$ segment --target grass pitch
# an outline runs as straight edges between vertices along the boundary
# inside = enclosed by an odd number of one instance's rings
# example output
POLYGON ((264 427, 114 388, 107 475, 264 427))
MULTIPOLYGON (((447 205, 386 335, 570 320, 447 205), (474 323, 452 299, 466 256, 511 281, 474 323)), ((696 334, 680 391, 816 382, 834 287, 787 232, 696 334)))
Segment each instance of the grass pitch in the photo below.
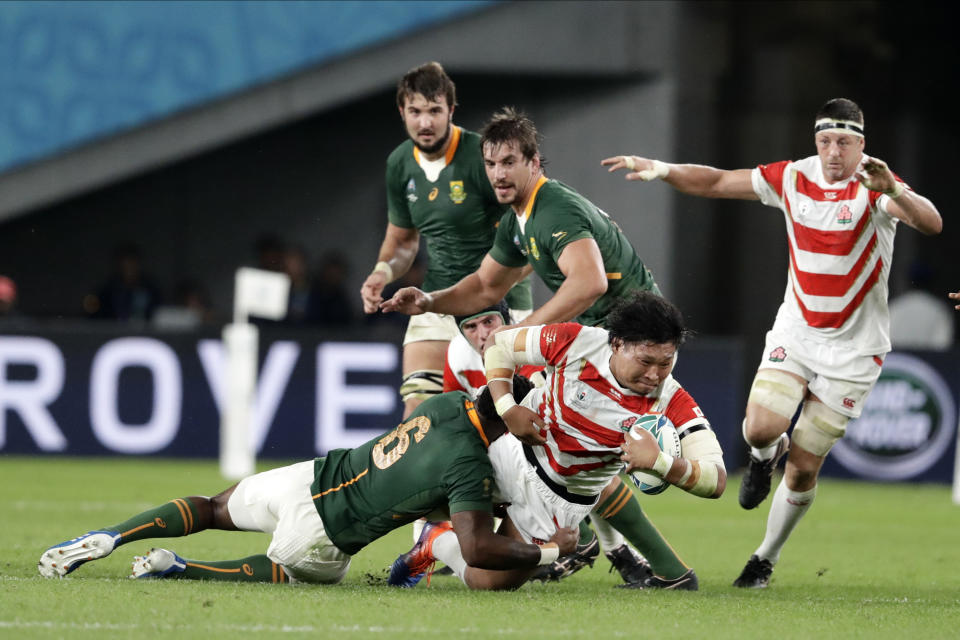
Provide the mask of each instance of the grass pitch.
MULTIPOLYGON (((412 544, 409 526, 397 531, 358 553, 346 580, 338 586, 270 585, 127 579, 131 558, 152 546, 149 540, 122 546, 109 557, 83 566, 63 581, 39 578, 35 565, 44 548, 98 527, 115 524, 138 512, 178 496, 215 494, 230 484, 219 477, 216 461, 0 457, 0 638, 213 638, 228 634, 246 637, 415 637, 618 638, 903 638, 957 638, 960 627, 960 544, 960 508, 951 504, 949 489, 943 486, 889 485, 823 480, 815 504, 788 544, 768 590, 744 591, 729 586, 762 538, 768 503, 748 513, 737 506, 738 478, 732 478, 725 496, 717 501, 700 500, 674 488, 657 497, 642 496, 642 504, 659 528, 700 577, 700 592, 620 591, 605 559, 559 584, 529 584, 511 593, 469 592, 456 578, 436 577, 412 590, 394 590, 382 585, 386 567, 412 544)), ((269 541, 264 534, 205 532, 193 536, 156 542, 192 559, 218 560, 264 552, 269 541)))

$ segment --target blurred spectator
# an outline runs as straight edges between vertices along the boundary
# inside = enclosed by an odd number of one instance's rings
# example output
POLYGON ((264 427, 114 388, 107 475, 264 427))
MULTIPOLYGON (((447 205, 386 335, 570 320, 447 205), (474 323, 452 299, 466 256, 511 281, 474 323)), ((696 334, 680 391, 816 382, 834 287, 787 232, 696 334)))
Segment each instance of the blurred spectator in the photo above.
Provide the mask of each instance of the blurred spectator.
POLYGON ((302 247, 294 246, 284 251, 283 260, 284 269, 291 281, 286 322, 292 324, 304 324, 314 322, 312 316, 315 312, 314 292, 306 253, 302 247))
POLYGON ((310 317, 315 323, 326 326, 345 326, 350 324, 355 320, 354 309, 355 302, 347 287, 346 283, 349 272, 349 265, 344 255, 334 250, 324 255, 321 261, 318 277, 312 292, 310 317))
POLYGON ((0 317, 9 317, 14 316, 17 297, 17 289, 13 280, 8 277, 0 275, 0 317))
POLYGON ((131 244, 118 247, 114 255, 114 272, 100 289, 96 295, 88 294, 84 300, 84 309, 92 317, 114 319, 124 321, 148 321, 161 300, 159 291, 150 278, 143 273, 140 253, 137 247, 131 244))
POLYGON ((175 303, 171 305, 162 305, 157 308, 153 317, 153 325, 159 329, 172 330, 186 330, 195 329, 203 325, 214 324, 215 318, 206 289, 196 280, 187 278, 179 281, 175 291, 175 303))
POLYGON ((935 277, 934 271, 926 262, 918 261, 911 265, 909 275, 913 289, 891 299, 889 305, 891 343, 895 349, 947 350, 952 346, 954 333, 954 319, 948 303, 941 296, 931 292, 935 277))
POLYGON ((275 234, 270 232, 260 233, 256 240, 257 264, 257 268, 270 271, 283 272, 285 269, 285 244, 281 238, 275 234))

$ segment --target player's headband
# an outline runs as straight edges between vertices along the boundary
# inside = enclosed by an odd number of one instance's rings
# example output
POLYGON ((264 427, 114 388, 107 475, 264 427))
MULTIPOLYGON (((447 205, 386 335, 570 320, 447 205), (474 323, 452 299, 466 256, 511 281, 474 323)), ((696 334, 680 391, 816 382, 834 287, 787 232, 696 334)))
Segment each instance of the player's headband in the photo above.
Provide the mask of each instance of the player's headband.
POLYGON ((864 136, 863 125, 853 121, 838 120, 830 118, 823 118, 815 122, 815 134, 823 131, 835 133, 850 133, 862 137, 864 136))

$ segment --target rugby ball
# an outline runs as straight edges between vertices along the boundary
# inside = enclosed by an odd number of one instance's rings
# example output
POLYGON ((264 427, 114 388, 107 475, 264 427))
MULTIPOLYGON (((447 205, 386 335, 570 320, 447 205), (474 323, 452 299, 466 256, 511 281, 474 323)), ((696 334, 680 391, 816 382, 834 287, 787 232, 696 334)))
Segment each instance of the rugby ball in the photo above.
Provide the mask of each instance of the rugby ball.
MULTIPOLYGON (((654 437, 662 451, 675 458, 681 457, 681 447, 678 432, 670 419, 661 413, 649 413, 641 416, 632 424, 627 432, 627 436, 636 438, 635 433, 641 429, 649 432, 654 437)), ((641 491, 648 495, 658 495, 671 485, 651 472, 635 471, 630 474, 632 480, 641 491)))

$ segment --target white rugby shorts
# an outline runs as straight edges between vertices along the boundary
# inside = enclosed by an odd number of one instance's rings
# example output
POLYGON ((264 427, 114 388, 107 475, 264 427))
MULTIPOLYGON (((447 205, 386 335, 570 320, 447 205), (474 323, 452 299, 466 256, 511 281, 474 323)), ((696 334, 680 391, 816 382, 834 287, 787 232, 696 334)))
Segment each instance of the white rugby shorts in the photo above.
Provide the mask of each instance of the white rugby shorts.
POLYGON ((410 343, 435 340, 444 341, 451 341, 459 332, 454 317, 449 315, 428 312, 421 314, 410 316, 403 342, 404 346, 410 343))
POLYGON ((765 351, 758 368, 775 369, 792 373, 807 380, 809 391, 815 395, 828 407, 845 416, 856 418, 860 416, 867 397, 877 381, 881 371, 883 353, 873 356, 861 354, 837 344, 827 344, 807 339, 801 334, 794 334, 774 329, 766 334, 765 351))
POLYGON ((500 437, 490 445, 488 452, 494 470, 498 493, 494 498, 494 502, 509 502, 507 513, 525 541, 539 544, 548 541, 560 526, 577 528, 579 524, 590 512, 596 503, 586 505, 569 502, 556 494, 543 482, 524 455, 521 442, 509 433, 500 437))
POLYGON ((230 516, 236 526, 242 530, 263 532, 273 534, 266 555, 273 561, 282 566, 287 574, 295 580, 312 583, 332 584, 341 581, 349 567, 351 557, 336 547, 326 535, 324 526, 311 497, 310 488, 314 478, 314 461, 310 460, 256 474, 240 481, 227 503, 230 516))

